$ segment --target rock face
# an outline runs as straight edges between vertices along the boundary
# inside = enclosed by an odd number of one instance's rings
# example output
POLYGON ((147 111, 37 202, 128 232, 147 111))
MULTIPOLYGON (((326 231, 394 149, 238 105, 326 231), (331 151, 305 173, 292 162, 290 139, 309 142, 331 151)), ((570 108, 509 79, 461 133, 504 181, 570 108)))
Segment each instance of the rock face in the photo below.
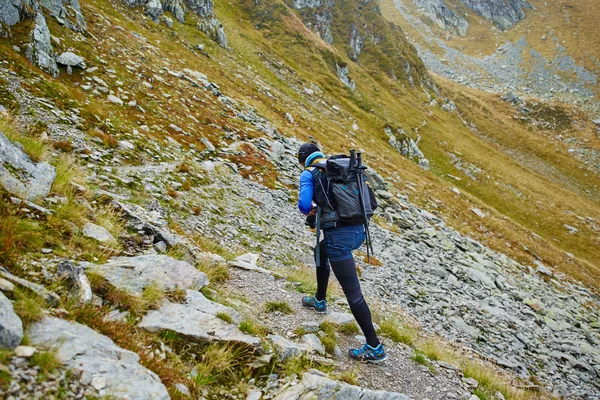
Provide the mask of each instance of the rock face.
POLYGON ((445 4, 443 0, 414 0, 415 5, 420 9, 418 10, 426 15, 439 26, 444 29, 454 32, 460 36, 466 36, 469 26, 468 22, 445 4))
POLYGON ((50 11, 50 15, 56 19, 61 24, 66 26, 70 29, 77 31, 84 30, 86 27, 85 21, 78 0, 39 0, 42 7, 50 11))
POLYGON ((336 64, 338 76, 339 77, 343 84, 352 90, 356 90, 356 85, 355 83, 349 75, 349 69, 348 65, 342 65, 336 64))
POLYGON ((300 383, 285 390, 276 397, 275 400, 324 399, 365 400, 409 400, 408 396, 398 393, 390 392, 379 390, 370 390, 340 382, 330 379, 320 371, 316 370, 309 370, 304 375, 300 383))
POLYGON ((202 18, 196 27, 209 36, 223 48, 228 48, 228 43, 224 27, 213 12, 214 0, 162 0, 124 0, 125 3, 132 7, 144 6, 146 12, 154 21, 158 21, 160 16, 166 11, 171 12, 176 19, 180 22, 185 22, 185 16, 188 11, 192 11, 202 18))
POLYGON ((90 263, 82 263, 83 268, 99 274, 115 287, 140 296, 146 287, 154 283, 161 289, 169 291, 177 288, 198 290, 208 284, 207 276, 188 263, 165 255, 143 255, 134 257, 114 257, 106 264, 98 266, 90 263))
POLYGON ((45 197, 49 194, 51 187, 56 175, 54 167, 44 162, 38 163, 33 163, 31 159, 25 154, 21 148, 14 144, 0 132, 0 184, 10 193, 30 201, 36 201, 45 197))
POLYGON ((241 319, 240 315, 233 309, 206 299, 202 293, 191 290, 187 290, 185 303, 181 304, 166 301, 160 309, 151 311, 145 316, 139 326, 144 329, 153 332, 164 330, 170 330, 201 341, 228 341, 246 344, 255 347, 260 345, 260 339, 243 333, 238 329, 237 325, 241 319), (227 314, 231 319, 233 323, 226 322, 216 315, 221 313, 227 314))
POLYGON ((31 34, 31 42, 26 49, 26 55, 29 60, 40 68, 54 77, 57 77, 59 73, 56 62, 53 57, 53 51, 50 39, 50 32, 48 28, 43 14, 38 13, 35 19, 35 26, 31 34))
POLYGON ((14 311, 12 304, 8 298, 7 298, 0 291, 0 348, 13 348, 19 345, 23 338, 23 328, 21 320, 14 311))
POLYGON ((386 126, 385 131, 389 138, 388 143, 395 148, 403 155, 417 162, 417 164, 427 171, 430 167, 430 163, 419 148, 417 142, 410 138, 400 127, 395 134, 392 129, 386 126))
POLYGON ((28 336, 33 345, 57 349, 57 358, 76 375, 80 375, 82 383, 89 385, 93 382, 101 397, 107 397, 119 399, 141 399, 164 400, 169 399, 169 394, 157 375, 139 364, 139 356, 132 352, 120 348, 110 339, 83 325, 55 318, 47 317, 33 325, 28 331, 28 336))
POLYGON ((0 0, 0 23, 10 26, 17 24, 27 17, 33 17, 39 10, 39 3, 35 0, 0 0), (34 14, 30 15, 32 11, 34 14))
POLYGON ((483 17, 493 22, 498 28, 505 30, 509 29, 520 21, 525 18, 524 9, 529 9, 533 8, 530 3, 524 0, 459 0, 464 4, 475 11, 483 17))

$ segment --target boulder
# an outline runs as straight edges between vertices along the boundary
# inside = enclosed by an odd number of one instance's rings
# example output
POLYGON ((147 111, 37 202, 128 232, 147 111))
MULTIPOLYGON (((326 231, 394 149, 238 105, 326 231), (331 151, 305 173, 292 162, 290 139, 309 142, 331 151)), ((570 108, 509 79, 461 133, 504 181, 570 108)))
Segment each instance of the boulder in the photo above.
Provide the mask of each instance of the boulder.
POLYGON ((181 304, 167 301, 157 310, 150 311, 142 320, 139 327, 152 332, 167 330, 176 332, 203 342, 220 341, 236 342, 255 347, 260 345, 260 339, 246 334, 240 331, 237 325, 241 319, 239 313, 231 308, 208 300, 202 293, 191 290, 187 290, 185 302, 181 304), (230 316, 233 323, 229 323, 216 315, 222 313, 230 316))
POLYGON ((7 299, 1 291, 0 293, 0 348, 14 348, 20 344, 23 338, 23 327, 20 319, 14 310, 12 304, 8 298, 7 299))
POLYGON ((367 400, 410 400, 408 396, 399 393, 380 390, 375 390, 367 389, 331 379, 321 371, 311 369, 304 373, 302 379, 297 385, 285 388, 275 398, 275 400, 319 399, 367 400))
POLYGON ((0 131, 0 184, 10 193, 30 201, 36 201, 46 197, 49 194, 56 175, 54 167, 44 162, 35 163, 24 152, 20 147, 14 144, 0 131))
POLYGON ((77 67, 85 69, 86 67, 85 61, 82 57, 75 54, 71 52, 64 52, 56 59, 57 63, 73 67, 77 67))
POLYGON ((104 228, 98 225, 94 224, 90 222, 86 222, 82 229, 82 233, 87 237, 97 240, 99 242, 104 243, 117 242, 113 235, 104 228))
POLYGON ((116 257, 111 259, 105 265, 97 265, 89 263, 81 263, 81 267, 102 276, 113 286, 136 295, 141 295, 146 287, 154 283, 158 285, 160 289, 170 291, 177 288, 199 290, 209 283, 205 274, 199 271, 190 264, 165 255, 144 255, 133 257, 116 257))
POLYGON ((102 385, 97 384, 93 386, 99 390, 100 397, 108 397, 118 399, 139 399, 166 400, 170 398, 168 392, 156 374, 140 365, 139 356, 135 353, 120 348, 109 338, 96 332, 87 326, 51 317, 47 317, 31 326, 27 333, 32 345, 56 349, 56 355, 59 361, 72 371, 74 376, 79 376, 82 383, 86 385, 102 382, 102 385))

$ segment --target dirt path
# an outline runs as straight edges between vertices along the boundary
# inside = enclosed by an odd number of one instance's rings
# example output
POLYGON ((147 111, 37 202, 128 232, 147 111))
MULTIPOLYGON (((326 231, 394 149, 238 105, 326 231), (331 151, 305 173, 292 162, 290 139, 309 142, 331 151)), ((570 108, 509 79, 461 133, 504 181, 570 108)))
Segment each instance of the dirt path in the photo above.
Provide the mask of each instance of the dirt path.
MULTIPOLYGON (((400 392, 416 399, 461 399, 470 397, 469 391, 465 389, 460 377, 456 371, 440 367, 433 372, 426 366, 418 364, 412 360, 413 350, 402 344, 395 343, 386 338, 382 338, 388 353, 388 360, 377 365, 357 363, 346 356, 348 348, 360 346, 363 342, 363 337, 353 334, 347 335, 339 333, 337 342, 344 356, 334 358, 328 355, 335 364, 335 372, 356 371, 358 375, 357 385, 372 389, 400 392)), ((271 333, 275 333, 301 344, 301 339, 293 331, 307 323, 320 324, 326 317, 301 306, 300 300, 303 294, 299 293, 290 282, 284 279, 277 279, 267 274, 231 268, 231 279, 227 281, 223 288, 225 292, 234 294, 230 300, 240 304, 249 313, 271 329, 271 333), (292 309, 293 313, 265 312, 265 303, 270 301, 286 301, 292 309)), ((329 303, 329 312, 350 312, 342 298, 329 303)), ((333 277, 330 286, 336 285, 333 277)))

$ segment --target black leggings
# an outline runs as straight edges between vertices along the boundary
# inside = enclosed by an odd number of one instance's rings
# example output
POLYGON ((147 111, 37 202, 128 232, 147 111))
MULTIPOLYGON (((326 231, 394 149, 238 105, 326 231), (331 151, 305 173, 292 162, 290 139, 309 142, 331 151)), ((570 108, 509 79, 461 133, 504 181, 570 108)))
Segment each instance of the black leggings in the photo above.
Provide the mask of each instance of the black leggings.
POLYGON ((345 294, 352 313, 366 338, 368 344, 373 347, 377 347, 380 343, 376 334, 372 321, 371 313, 362 293, 357 275, 355 262, 353 258, 337 262, 333 262, 329 263, 325 249, 324 243, 322 240, 319 245, 320 247, 320 266, 316 268, 317 284, 317 291, 315 296, 317 300, 324 300, 326 297, 328 282, 330 274, 330 265, 345 294))

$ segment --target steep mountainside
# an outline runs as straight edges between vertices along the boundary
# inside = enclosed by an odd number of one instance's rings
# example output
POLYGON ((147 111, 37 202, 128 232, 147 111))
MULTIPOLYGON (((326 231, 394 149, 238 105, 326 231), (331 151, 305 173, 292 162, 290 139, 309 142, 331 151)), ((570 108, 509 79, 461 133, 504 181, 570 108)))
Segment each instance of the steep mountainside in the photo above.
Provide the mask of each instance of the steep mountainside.
MULTIPOLYGON (((0 347, 0 398, 120 398, 297 399, 301 398, 388 399, 600 399, 600 296, 600 122, 592 122, 596 107, 595 66, 571 40, 576 34, 548 24, 567 43, 558 57, 533 43, 533 35, 497 49, 492 38, 509 38, 531 20, 547 17, 552 24, 564 17, 534 1, 434 1, 242 0, 214 3, 209 0, 0 0, 0 347), (354 365, 343 353, 362 341, 339 286, 332 284, 329 315, 318 316, 299 306, 300 295, 315 292, 311 250, 314 238, 295 206, 300 171, 293 153, 306 140, 316 141, 330 154, 363 149, 370 179, 381 206, 373 220, 375 256, 369 265, 363 252, 357 252, 358 273, 391 359, 382 366, 354 365), (473 44, 473 34, 482 36, 480 48, 473 44)), ((581 17, 579 5, 568 12, 581 17)))

